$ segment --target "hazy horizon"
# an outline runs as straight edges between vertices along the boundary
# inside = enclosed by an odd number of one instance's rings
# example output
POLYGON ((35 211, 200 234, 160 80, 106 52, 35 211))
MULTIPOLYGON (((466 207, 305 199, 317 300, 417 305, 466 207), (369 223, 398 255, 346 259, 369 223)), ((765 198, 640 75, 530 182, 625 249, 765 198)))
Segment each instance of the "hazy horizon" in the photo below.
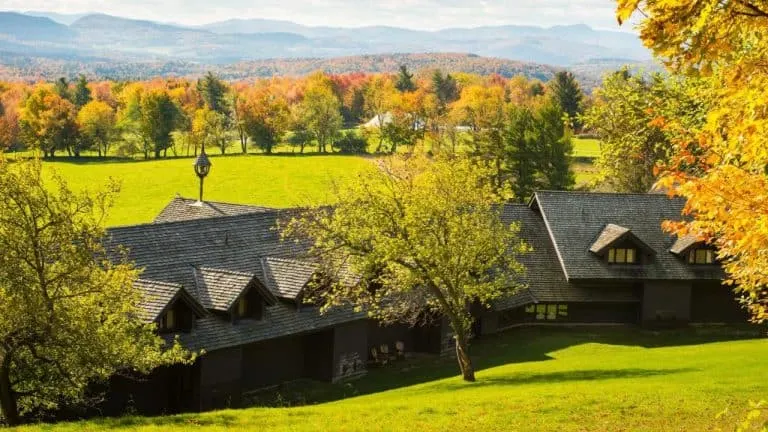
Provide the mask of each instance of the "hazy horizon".
POLYGON ((283 20, 309 26, 354 27, 371 26, 387 26, 423 30, 437 30, 456 27, 462 28, 505 25, 525 25, 543 27, 585 24, 597 30, 632 31, 628 26, 619 27, 615 18, 615 3, 609 0, 546 0, 537 4, 514 0, 481 0, 470 6, 457 0, 405 0, 385 2, 342 0, 263 0, 257 8, 247 0, 219 0, 213 6, 210 2, 198 0, 170 0, 160 3, 150 0, 123 2, 116 0, 4 0, 2 10, 24 13, 91 14, 95 13, 188 26, 198 26, 231 19, 256 19, 283 20), (427 23, 424 16, 430 17, 427 23))

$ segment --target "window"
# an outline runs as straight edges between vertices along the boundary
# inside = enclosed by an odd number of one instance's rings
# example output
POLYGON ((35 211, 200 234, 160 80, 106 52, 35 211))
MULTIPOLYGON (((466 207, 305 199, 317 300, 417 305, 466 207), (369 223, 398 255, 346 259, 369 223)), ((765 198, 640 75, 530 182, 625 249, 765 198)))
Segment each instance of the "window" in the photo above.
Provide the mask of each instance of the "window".
POLYGON ((246 297, 243 297, 243 298, 239 300, 236 306, 236 316, 239 318, 246 317, 248 314, 248 302, 246 297))
POLYGON ((689 264, 695 264, 699 265, 706 264, 714 264, 715 261, 714 252, 712 249, 695 249, 689 252, 688 259, 689 264))
POLYGON ((532 315, 535 320, 540 321, 555 321, 568 316, 568 304, 537 304, 535 305, 530 305, 526 306, 525 311, 527 314, 532 315))
POLYGON ((174 309, 170 309, 160 318, 159 329, 162 331, 169 331, 173 330, 176 326, 176 320, 175 313, 174 309))
POLYGON ((637 254, 635 249, 629 248, 617 248, 615 249, 610 249, 608 253, 608 262, 612 264, 632 264, 636 263, 637 258, 637 254))

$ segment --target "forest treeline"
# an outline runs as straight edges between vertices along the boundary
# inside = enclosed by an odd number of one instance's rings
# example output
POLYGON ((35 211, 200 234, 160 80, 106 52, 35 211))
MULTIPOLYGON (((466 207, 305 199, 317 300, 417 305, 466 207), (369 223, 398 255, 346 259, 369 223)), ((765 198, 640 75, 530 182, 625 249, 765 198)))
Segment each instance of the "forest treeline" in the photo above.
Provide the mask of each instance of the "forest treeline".
POLYGON ((210 72, 199 80, 173 78, 144 81, 89 81, 83 76, 71 83, 62 78, 53 82, 25 83, 0 83, 0 148, 13 151, 36 150, 46 157, 94 155, 141 156, 147 159, 196 154, 202 148, 222 153, 258 151, 271 154, 278 147, 295 152, 392 153, 422 145, 429 152, 467 152, 493 162, 497 173, 494 180, 499 186, 512 179, 522 195, 536 187, 568 188, 574 184, 570 166, 571 134, 580 127, 579 116, 584 105, 584 96, 572 73, 560 72, 548 83, 519 76, 508 79, 498 75, 485 76, 429 70, 412 73, 403 65, 397 74, 351 74, 333 75, 317 72, 301 78, 281 77, 228 83, 210 72))

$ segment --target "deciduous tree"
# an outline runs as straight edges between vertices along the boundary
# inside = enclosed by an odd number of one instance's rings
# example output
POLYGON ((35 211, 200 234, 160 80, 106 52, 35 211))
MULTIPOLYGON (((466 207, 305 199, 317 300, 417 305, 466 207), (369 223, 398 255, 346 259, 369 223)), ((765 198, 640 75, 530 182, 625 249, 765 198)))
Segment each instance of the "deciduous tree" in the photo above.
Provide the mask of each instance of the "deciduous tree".
MULTIPOLYGON (((39 85, 26 100, 20 116, 20 123, 22 138, 29 148, 40 149, 47 156, 54 157, 57 150, 67 150, 71 152, 76 146, 75 142, 77 129, 76 120, 76 111, 74 105, 61 97, 45 85, 39 85)), ((77 149, 74 154, 79 155, 77 149)))
POLYGON ((97 148, 99 156, 107 156, 109 151, 110 143, 116 139, 116 121, 115 114, 111 107, 104 102, 96 101, 92 101, 82 107, 77 116, 77 120, 80 131, 83 138, 93 143, 97 148))
POLYGON ((202 108, 197 111, 192 122, 192 134, 195 145, 201 149, 212 146, 218 148, 222 154, 226 154, 226 150, 230 145, 229 134, 225 125, 226 121, 223 114, 217 112, 206 108, 202 108))
MULTIPOLYGON (((750 0, 729 1, 707 0, 695 2, 679 0, 619 0, 618 17, 620 22, 628 19, 633 12, 642 8, 639 27, 642 39, 667 65, 673 72, 702 76, 711 80, 711 88, 716 97, 700 133, 686 139, 684 134, 677 137, 673 159, 664 173, 664 184, 674 193, 688 198, 685 212, 693 216, 693 221, 672 226, 679 234, 689 233, 718 247, 718 255, 738 293, 750 307, 756 321, 768 321, 768 256, 765 252, 768 241, 768 178, 765 173, 768 160, 768 70, 765 60, 768 56, 768 8, 764 1, 750 0)), ((679 127, 675 118, 664 118, 665 128, 679 127)))
POLYGON ((117 189, 112 185, 104 191, 92 195, 72 193, 60 177, 54 176, 53 184, 47 184, 38 161, 11 164, 0 161, 0 271, 0 406, 3 420, 11 425, 20 424, 24 415, 38 409, 54 409, 63 404, 81 401, 89 385, 107 379, 120 370, 148 372, 158 365, 185 360, 187 356, 177 344, 164 352, 165 342, 154 333, 153 327, 137 320, 140 297, 132 285, 139 272, 129 263, 121 259, 109 260, 101 242, 105 235, 101 224, 117 189))
POLYGON ((143 95, 140 104, 139 124, 142 136, 146 137, 145 143, 151 146, 151 148, 145 148, 145 158, 150 150, 154 152, 155 158, 159 158, 163 155, 167 154, 167 149, 172 146, 173 140, 171 133, 176 129, 181 115, 179 107, 173 102, 167 92, 162 90, 155 90, 143 95))
POLYGON ((671 153, 671 145, 661 127, 653 123, 655 102, 651 95, 655 86, 661 85, 662 78, 658 76, 647 79, 641 75, 632 76, 628 70, 622 70, 606 77, 601 88, 597 90, 593 105, 584 117, 586 127, 595 132, 601 140, 601 154, 596 163, 600 170, 601 178, 615 190, 621 192, 648 192, 657 180, 655 169, 658 164, 668 161, 671 153))
POLYGON ((302 121, 317 141, 319 153, 325 153, 328 146, 337 135, 342 125, 342 118, 340 112, 340 102, 332 89, 330 81, 323 74, 315 74, 310 80, 300 106, 302 121))
POLYGON ((361 176, 360 180, 335 191, 338 204, 332 209, 322 207, 313 209, 288 224, 286 232, 289 237, 310 240, 314 246, 312 252, 331 281, 319 287, 313 297, 324 305, 322 309, 351 304, 386 322, 401 321, 411 322, 431 316, 445 316, 453 330, 459 367, 465 380, 475 381, 475 373, 469 353, 469 341, 472 322, 471 305, 476 302, 486 305, 493 300, 516 289, 516 275, 524 270, 516 258, 528 248, 517 236, 519 226, 502 222, 500 200, 487 179, 490 174, 488 167, 464 158, 430 160, 423 156, 414 155, 408 158, 391 157, 361 176), (346 283, 348 271, 363 276, 361 283, 346 283))

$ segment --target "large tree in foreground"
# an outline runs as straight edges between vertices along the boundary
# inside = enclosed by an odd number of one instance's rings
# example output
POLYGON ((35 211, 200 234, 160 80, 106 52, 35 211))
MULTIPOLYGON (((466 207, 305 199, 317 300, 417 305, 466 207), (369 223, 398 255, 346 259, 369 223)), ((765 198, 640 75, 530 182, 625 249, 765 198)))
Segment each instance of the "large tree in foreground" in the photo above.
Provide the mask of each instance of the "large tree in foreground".
POLYGON ((474 370, 468 351, 472 320, 469 307, 476 302, 484 305, 515 289, 517 275, 525 270, 516 258, 528 248, 517 236, 519 226, 502 222, 500 200, 489 180, 493 172, 487 167, 463 158, 430 160, 417 155, 409 158, 395 157, 382 161, 379 167, 361 175, 359 181, 335 191, 338 204, 332 208, 321 207, 308 211, 289 223, 285 232, 290 237, 309 240, 313 244, 312 253, 331 280, 349 281, 340 274, 350 271, 362 276, 362 283, 327 282, 314 295, 325 309, 350 303, 382 322, 402 321, 414 323, 426 317, 442 316, 447 319, 454 334, 458 361, 464 380, 475 381, 474 370))
POLYGON ((73 194, 59 177, 54 176, 53 184, 47 184, 39 162, 11 163, 0 161, 0 300, 0 420, 12 425, 20 423, 23 415, 38 409, 54 409, 62 404, 81 402, 89 384, 107 378, 121 370, 148 372, 159 365, 184 359, 184 354, 178 345, 163 351, 164 341, 154 334, 153 326, 144 324, 136 318, 139 294, 132 286, 138 272, 127 262, 112 263, 107 259, 101 240, 105 234, 102 225, 104 214, 114 196, 115 186, 93 196, 73 194))
MULTIPOLYGON (((763 0, 703 0, 694 2, 683 0, 619 0, 618 21, 627 20, 636 10, 641 20, 639 26, 643 41, 661 57, 672 71, 710 79, 714 99, 701 132, 692 137, 682 134, 676 139, 674 156, 666 171, 664 184, 673 192, 688 198, 685 211, 695 217, 692 222, 676 226, 678 233, 694 235, 718 247, 718 255, 738 293, 750 307, 754 317, 758 322, 768 320, 768 222, 768 133, 768 41, 768 4, 763 0)), ((685 127, 684 123, 673 117, 665 119, 666 128, 685 127)))

